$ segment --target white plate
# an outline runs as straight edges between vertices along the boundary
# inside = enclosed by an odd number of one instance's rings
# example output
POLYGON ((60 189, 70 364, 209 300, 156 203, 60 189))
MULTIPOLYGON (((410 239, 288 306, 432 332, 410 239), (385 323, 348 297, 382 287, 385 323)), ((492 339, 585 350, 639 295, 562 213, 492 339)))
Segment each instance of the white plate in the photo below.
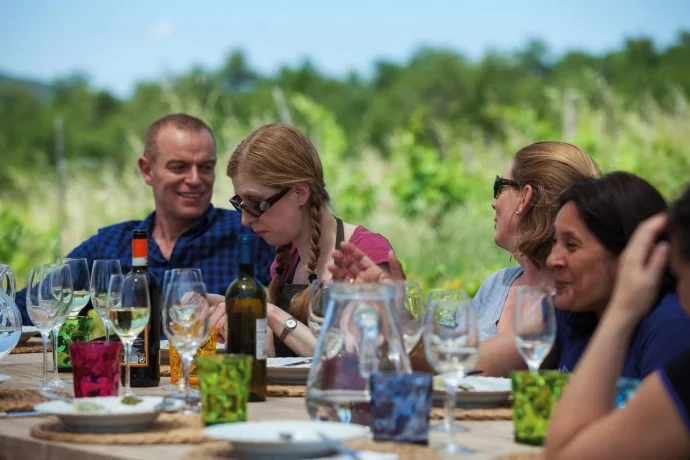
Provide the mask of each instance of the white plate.
POLYGON ((0 374, 0 383, 11 379, 11 376, 9 375, 4 374, 0 374))
POLYGON ((35 410, 42 413, 58 416, 69 431, 80 432, 115 433, 142 431, 152 426, 160 411, 156 410, 156 405, 162 402, 163 398, 156 396, 139 396, 144 401, 135 405, 121 404, 122 397, 101 397, 79 398, 75 404, 70 404, 57 400, 41 403, 35 406, 35 410), (76 407, 79 403, 90 402, 96 403, 104 407, 104 412, 80 412, 76 407))
MULTIPOLYGON (((511 382, 509 378, 495 377, 471 376, 463 379, 460 385, 471 387, 471 390, 458 389, 456 396, 456 407, 494 407, 503 405, 509 400, 511 393, 511 382)), ((447 394, 444 390, 440 379, 437 375, 434 379, 434 388, 433 395, 435 403, 442 403, 447 394)))
POLYGON ((280 458, 293 457, 302 458, 328 454, 334 451, 318 436, 317 432, 339 442, 352 439, 369 437, 368 428, 357 424, 347 424, 336 422, 326 422, 290 420, 288 421, 269 421, 230 423, 211 426, 204 429, 205 436, 231 442, 235 454, 252 458, 280 458))
POLYGON ((267 382, 281 384, 306 384, 307 379, 311 363, 311 358, 297 357, 292 357, 288 358, 267 358, 267 382), (300 364, 290 365, 294 363, 300 364), (309 362, 304 363, 305 360, 309 362))

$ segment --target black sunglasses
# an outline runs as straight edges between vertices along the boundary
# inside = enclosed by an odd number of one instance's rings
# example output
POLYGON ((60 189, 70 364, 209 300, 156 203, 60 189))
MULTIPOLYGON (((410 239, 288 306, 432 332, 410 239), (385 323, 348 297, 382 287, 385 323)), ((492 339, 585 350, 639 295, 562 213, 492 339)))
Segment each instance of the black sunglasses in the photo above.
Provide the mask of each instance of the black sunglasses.
POLYGON ((497 199, 501 193, 504 186, 508 186, 519 187, 519 183, 515 181, 510 179, 506 179, 496 175, 493 186, 494 199, 497 199))
POLYGON ((285 188, 273 195, 260 201, 254 200, 242 200, 237 194, 228 200, 239 213, 243 210, 253 217, 259 217, 268 210, 285 195, 289 192, 290 188, 285 188))

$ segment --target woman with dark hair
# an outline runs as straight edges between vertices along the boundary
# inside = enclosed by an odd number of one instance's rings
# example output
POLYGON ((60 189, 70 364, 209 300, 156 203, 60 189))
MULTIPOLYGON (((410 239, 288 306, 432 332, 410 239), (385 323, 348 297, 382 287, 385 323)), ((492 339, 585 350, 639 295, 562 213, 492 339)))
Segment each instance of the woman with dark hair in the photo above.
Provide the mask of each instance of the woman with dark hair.
MULTIPOLYGON (((546 263, 553 273, 557 311, 557 326, 558 370, 572 371, 586 348, 597 325, 610 300, 620 264, 619 257, 639 223, 651 216, 667 210, 667 205, 662 195, 649 183, 637 176, 623 172, 615 172, 598 179, 587 179, 576 184, 561 196, 561 206, 555 221, 555 241, 546 263)), ((656 295, 656 307, 642 320, 631 341, 622 373, 624 377, 642 378, 690 345, 690 320, 683 313, 674 294, 675 280, 667 272, 656 295)))
POLYGON ((620 410, 613 410, 613 403, 617 380, 624 366, 628 343, 636 334, 641 322, 649 316, 662 285, 667 260, 678 279, 677 294, 686 314, 690 314, 690 187, 673 206, 669 216, 657 215, 644 222, 635 232, 620 259, 620 266, 613 294, 592 340, 563 393, 551 421, 546 446, 546 457, 557 459, 581 458, 596 459, 622 458, 631 459, 690 458, 690 349, 685 351, 645 378, 633 398, 620 410), (662 240, 667 228, 671 243, 662 240))

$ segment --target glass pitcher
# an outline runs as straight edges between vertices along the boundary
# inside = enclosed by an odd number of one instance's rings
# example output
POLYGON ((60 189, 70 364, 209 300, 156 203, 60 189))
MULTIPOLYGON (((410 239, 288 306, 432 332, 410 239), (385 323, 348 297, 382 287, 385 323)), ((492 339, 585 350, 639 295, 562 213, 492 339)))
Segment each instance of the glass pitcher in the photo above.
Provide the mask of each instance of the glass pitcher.
POLYGON ((392 313, 392 304, 395 292, 394 286, 387 284, 365 284, 333 283, 329 288, 329 298, 307 383, 306 398, 307 409, 312 419, 356 423, 369 426, 371 422, 369 376, 377 372, 410 372, 410 365, 399 329, 392 313))
POLYGON ((22 321, 21 314, 14 300, 16 284, 16 280, 14 274, 8 265, 4 264, 0 264, 0 360, 7 355, 15 348, 21 336, 22 321))

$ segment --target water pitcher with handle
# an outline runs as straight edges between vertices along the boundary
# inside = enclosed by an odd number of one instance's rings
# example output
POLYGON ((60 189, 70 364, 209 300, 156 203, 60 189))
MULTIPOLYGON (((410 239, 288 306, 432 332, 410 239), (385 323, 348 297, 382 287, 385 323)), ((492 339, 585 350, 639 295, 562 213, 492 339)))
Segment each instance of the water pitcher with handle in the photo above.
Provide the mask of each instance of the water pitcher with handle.
POLYGON ((0 264, 0 360, 12 351, 17 344, 21 336, 22 319, 21 314, 14 300, 16 284, 16 280, 14 274, 9 266, 5 264, 0 264))
POLYGON ((309 415, 314 419, 371 425, 369 376, 377 372, 410 372, 410 365, 399 328, 392 310, 395 291, 393 286, 388 284, 367 284, 333 283, 329 288, 328 304, 307 383, 306 402, 309 415))

